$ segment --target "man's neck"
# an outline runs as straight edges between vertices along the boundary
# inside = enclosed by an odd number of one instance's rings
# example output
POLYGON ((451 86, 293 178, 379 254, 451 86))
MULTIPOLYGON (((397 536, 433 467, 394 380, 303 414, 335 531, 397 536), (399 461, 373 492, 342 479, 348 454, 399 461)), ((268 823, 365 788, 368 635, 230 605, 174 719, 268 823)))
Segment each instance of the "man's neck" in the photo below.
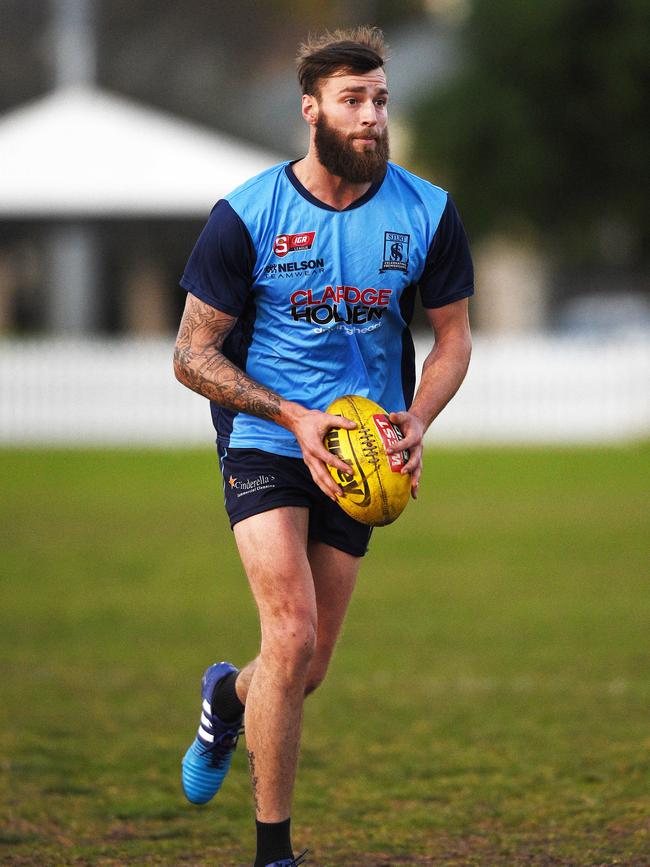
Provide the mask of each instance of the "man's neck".
POLYGON ((328 172, 318 159, 311 148, 306 156, 292 165, 293 172, 300 183, 318 200, 338 210, 343 210, 365 194, 371 186, 371 182, 357 183, 351 183, 328 172))

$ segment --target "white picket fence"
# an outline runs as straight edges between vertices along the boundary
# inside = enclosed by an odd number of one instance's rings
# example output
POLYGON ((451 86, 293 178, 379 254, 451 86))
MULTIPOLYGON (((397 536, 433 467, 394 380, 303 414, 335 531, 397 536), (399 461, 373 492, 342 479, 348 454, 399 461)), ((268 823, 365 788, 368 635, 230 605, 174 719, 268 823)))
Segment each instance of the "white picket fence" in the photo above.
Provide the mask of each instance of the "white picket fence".
MULTIPOLYGON (((624 441, 650 436, 650 340, 639 337, 601 342, 545 336, 492 338, 475 336, 472 365, 460 392, 430 429, 427 440, 440 443, 588 443, 624 441)), ((210 443, 213 434, 207 401, 179 385, 171 372, 172 340, 99 339, 93 340, 6 340, 0 343, 0 445, 194 445, 210 443)), ((430 346, 421 339, 417 344, 419 367, 430 346)))

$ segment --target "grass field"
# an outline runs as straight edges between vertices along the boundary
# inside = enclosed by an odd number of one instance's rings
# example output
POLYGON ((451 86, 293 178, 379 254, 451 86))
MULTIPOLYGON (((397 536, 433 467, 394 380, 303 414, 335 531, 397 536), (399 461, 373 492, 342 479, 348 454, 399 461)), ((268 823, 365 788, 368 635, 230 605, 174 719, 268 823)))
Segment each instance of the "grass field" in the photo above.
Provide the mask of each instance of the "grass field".
MULTIPOLYGON (((313 865, 650 865, 650 727, 649 446, 618 449, 430 451, 420 500, 392 527, 376 531, 329 679, 307 704, 303 750, 294 811, 295 845, 311 848, 313 865)), ((221 507, 216 462, 210 450, 190 452, 0 451, 1 545, 0 863, 20 865, 105 864, 250 865, 252 861, 251 803, 244 749, 239 749, 224 789, 212 805, 198 809, 184 802, 179 786, 179 761, 197 726, 199 677, 207 663, 225 657, 241 664, 257 650, 256 616, 221 507)))

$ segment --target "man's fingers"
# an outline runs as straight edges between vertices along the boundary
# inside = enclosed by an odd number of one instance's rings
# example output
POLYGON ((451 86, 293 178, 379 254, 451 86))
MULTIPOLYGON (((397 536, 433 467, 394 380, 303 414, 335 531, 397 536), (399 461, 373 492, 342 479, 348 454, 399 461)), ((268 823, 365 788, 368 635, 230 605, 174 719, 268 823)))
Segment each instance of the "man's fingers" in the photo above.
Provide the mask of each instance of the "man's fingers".
POLYGON ((324 458, 325 463, 333 468, 345 473, 351 474, 353 471, 350 465, 341 460, 341 459, 329 454, 327 458, 324 458))
POLYGON ((403 439, 386 448, 387 454, 394 454, 407 449, 411 449, 420 444, 422 434, 417 425, 413 427, 413 417, 405 412, 393 412, 389 414, 390 420, 399 427, 403 435, 403 439))
POLYGON ((422 448, 416 448, 411 452, 409 459, 400 472, 403 474, 409 473, 410 474, 419 476, 421 470, 422 448))
POLYGON ((334 428, 342 428, 350 430, 357 428, 357 423, 341 415, 334 415, 325 413, 324 415, 326 420, 327 430, 334 428))
POLYGON ((326 464, 336 462, 341 465, 340 468, 343 472, 350 472, 350 467, 344 462, 334 456, 323 447, 321 450, 313 450, 305 457, 305 461, 316 484, 329 496, 335 500, 337 496, 342 496, 343 492, 341 488, 332 476, 327 468, 326 464))
POLYGON ((413 450, 421 444, 421 437, 415 432, 411 434, 405 435, 403 439, 387 448, 387 453, 397 453, 406 450, 413 450))
POLYGON ((421 462, 420 461, 411 474, 411 495, 413 499, 417 499, 419 490, 419 485, 422 468, 421 462))
POLYGON ((420 461, 419 457, 413 457, 403 466, 400 472, 402 475, 407 474, 413 474, 420 465, 420 461))
POLYGON ((333 502, 337 502, 338 497, 343 495, 342 490, 331 482, 327 483, 326 481, 320 482, 316 480, 317 484, 321 489, 333 502))
POLYGON ((343 492, 341 488, 336 483, 329 473, 320 462, 316 462, 313 466, 308 465, 313 479, 320 489, 331 499, 336 502, 338 496, 342 496, 343 492))
POLYGON ((351 469, 350 465, 323 447, 323 450, 314 451, 314 457, 318 460, 342 472, 350 473, 351 469))
POLYGON ((409 450, 420 444, 420 437, 415 433, 404 435, 404 438, 398 442, 386 448, 386 452, 389 454, 394 454, 405 450, 409 450))

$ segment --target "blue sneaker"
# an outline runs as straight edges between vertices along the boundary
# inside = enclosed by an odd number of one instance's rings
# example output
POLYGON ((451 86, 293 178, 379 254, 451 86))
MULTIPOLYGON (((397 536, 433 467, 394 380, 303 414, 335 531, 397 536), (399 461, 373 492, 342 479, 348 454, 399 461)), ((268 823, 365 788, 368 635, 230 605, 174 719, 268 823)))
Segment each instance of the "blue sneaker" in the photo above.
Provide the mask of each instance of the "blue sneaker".
POLYGON ((306 850, 294 859, 285 859, 278 861, 273 862, 265 866, 268 867, 297 867, 305 861, 308 850, 306 850))
POLYGON ((204 804, 211 800, 219 790, 228 771, 241 729, 242 718, 230 723, 224 723, 212 712, 211 701, 215 684, 226 675, 239 670, 228 662, 220 662, 209 667, 205 672, 202 679, 202 712, 197 735, 182 760, 182 783, 184 792, 188 800, 195 804, 204 804))

